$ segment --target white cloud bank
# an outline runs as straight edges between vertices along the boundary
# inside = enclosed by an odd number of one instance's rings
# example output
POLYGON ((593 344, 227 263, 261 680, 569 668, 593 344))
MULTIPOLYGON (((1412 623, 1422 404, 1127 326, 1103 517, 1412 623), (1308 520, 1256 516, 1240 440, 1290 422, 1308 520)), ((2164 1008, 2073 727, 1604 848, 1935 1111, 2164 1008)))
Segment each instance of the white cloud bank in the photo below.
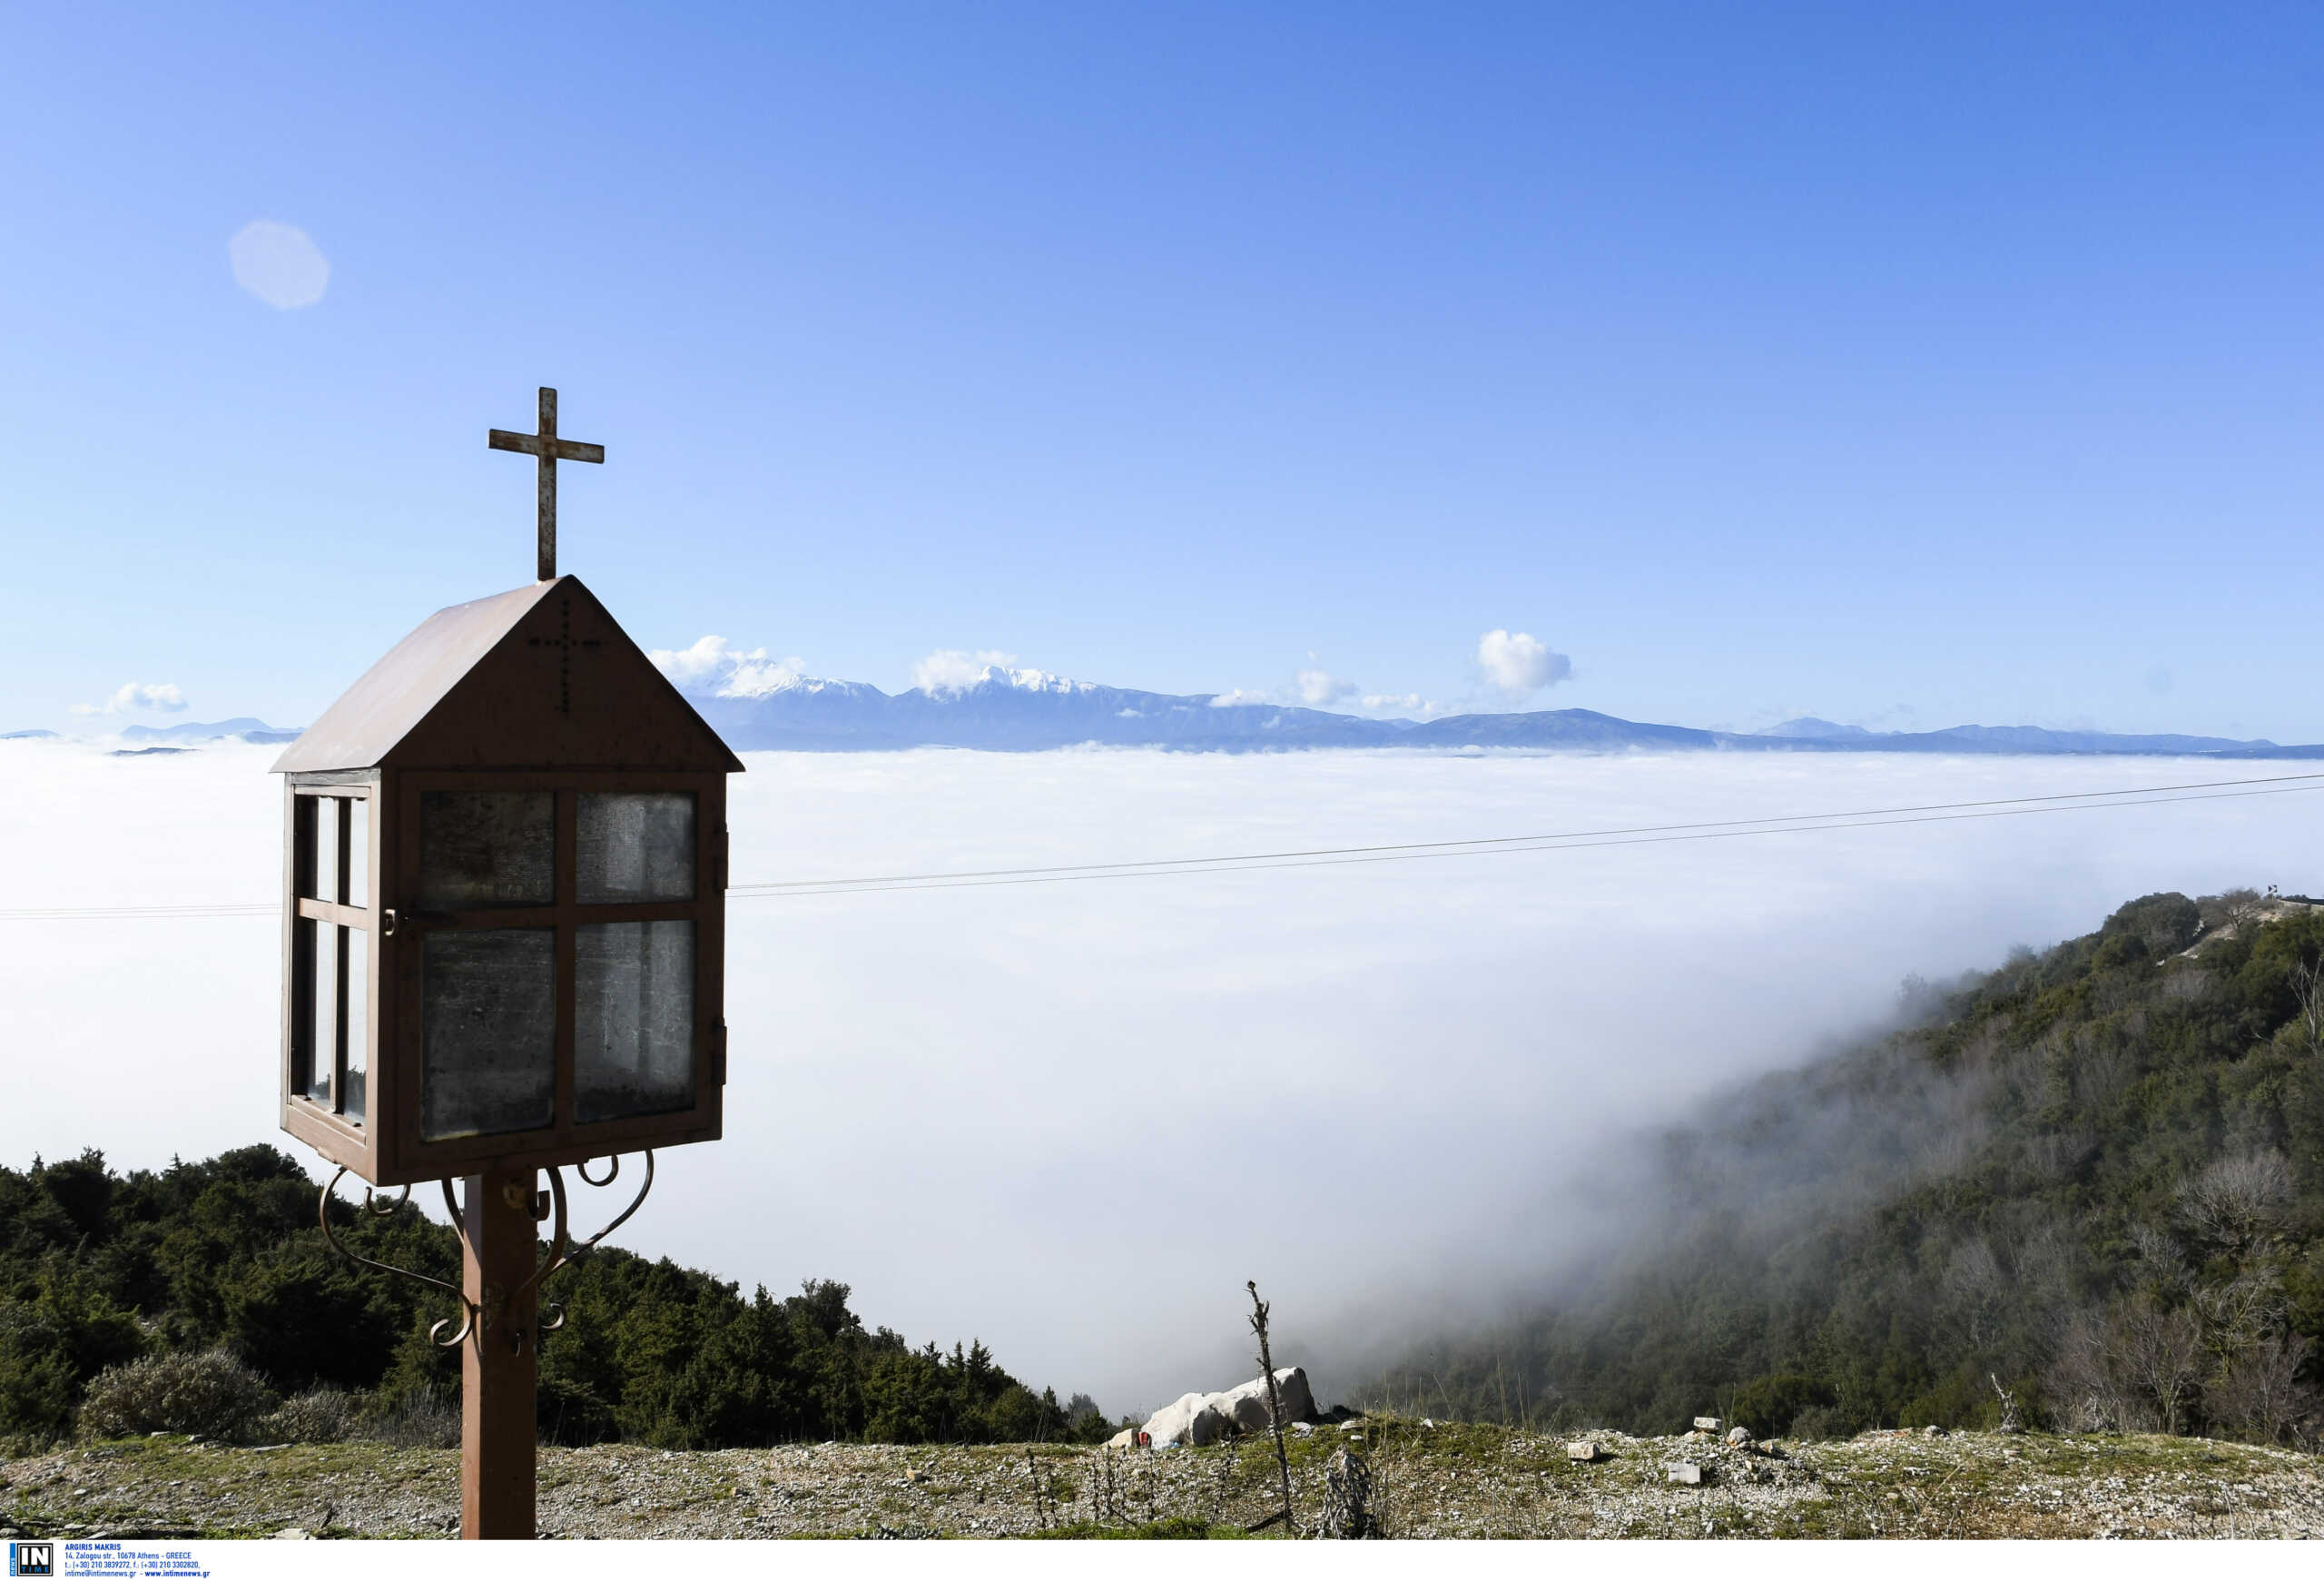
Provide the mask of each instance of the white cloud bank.
POLYGON ((1525 696, 1571 677, 1571 661, 1529 634, 1496 628, 1484 634, 1480 640, 1476 657, 1489 682, 1500 690, 1517 696, 1525 696))
MULTIPOLYGON (((810 1276, 852 1281, 860 1311, 919 1340, 979 1337, 1031 1382, 1091 1389, 1115 1412, 1247 1376, 1245 1279, 1275 1299, 1278 1355, 1315 1365, 1326 1394, 1354 1382, 1318 1338, 1407 1289, 1476 1296, 1533 1272, 1587 1222, 1554 1185, 1629 1124, 1803 1055, 1820 1036, 1885 1011, 1901 977, 1998 963, 2008 946, 2082 933, 2133 895, 2270 883, 2314 894, 2324 843, 2316 799, 2286 796, 1768 837, 1137 880, 734 901, 730 906, 726 1141, 664 1152, 655 1195, 615 1241, 784 1293, 810 1276)), ((923 752, 748 756, 729 809, 737 882, 1096 862, 1510 835, 2060 793, 2218 777, 2218 766, 2158 760, 1711 756, 923 752)), ((98 1146, 126 1168, 279 1137, 274 1114, 279 924, 254 918, 4 922, 12 1080, 0 1107, 0 1158, 15 1165, 98 1146)), ((90 750, 0 742, 0 863, 13 906, 270 902, 279 879, 281 802, 268 746, 118 760, 90 750)))
POLYGON ((179 687, 173 683, 143 684, 132 681, 124 684, 100 705, 74 704, 72 712, 83 716, 120 715, 143 711, 177 712, 184 710, 188 705, 179 687))
POLYGON ((271 220, 249 223, 233 236, 229 244, 230 264, 237 283, 268 306, 285 311, 308 307, 320 301, 328 288, 330 266, 320 250, 301 228, 271 220))

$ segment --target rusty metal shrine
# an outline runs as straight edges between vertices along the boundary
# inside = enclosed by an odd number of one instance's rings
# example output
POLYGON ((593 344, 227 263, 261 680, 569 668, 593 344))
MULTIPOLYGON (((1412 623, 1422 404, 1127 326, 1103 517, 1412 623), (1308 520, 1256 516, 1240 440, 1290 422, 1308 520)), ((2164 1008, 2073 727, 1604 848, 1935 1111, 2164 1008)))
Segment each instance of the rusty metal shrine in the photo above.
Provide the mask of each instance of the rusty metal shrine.
POLYGON ((635 1212, 654 1181, 654 1150, 720 1137, 726 1053, 723 1012, 726 777, 743 766, 577 578, 556 572, 556 463, 604 460, 604 449, 558 438, 555 390, 541 389, 537 434, 490 430, 488 445, 539 458, 537 581, 437 612, 375 664, 275 762, 286 788, 281 1125, 339 1168, 318 1203, 324 1233, 353 1260, 436 1285, 458 1304, 434 1337, 463 1350, 462 1536, 472 1538, 535 1535, 536 1346, 563 1320, 543 1283, 635 1212), (464 1250, 460 1288, 361 1258, 337 1238, 330 1212, 335 1187, 350 1172, 366 1182, 365 1209, 390 1213, 415 1184, 438 1180, 464 1250), (613 1184, 627 1154, 642 1154, 635 1199, 603 1230, 577 1242, 568 1230, 565 1165, 593 1187, 613 1184))

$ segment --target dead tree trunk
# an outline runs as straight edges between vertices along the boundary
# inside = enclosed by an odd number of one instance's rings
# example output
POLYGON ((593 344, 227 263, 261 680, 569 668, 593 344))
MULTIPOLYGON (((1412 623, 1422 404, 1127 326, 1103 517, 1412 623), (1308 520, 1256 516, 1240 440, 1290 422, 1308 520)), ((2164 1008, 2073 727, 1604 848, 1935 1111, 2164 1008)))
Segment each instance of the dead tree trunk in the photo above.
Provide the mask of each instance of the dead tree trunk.
POLYGON ((1282 1501, 1281 1519, 1295 1537, 1299 1534, 1293 1510, 1280 1395, 1272 1364, 1268 1329, 1269 1304, 1259 1299, 1255 1280, 1246 1282, 1255 1306, 1250 1323, 1258 1341, 1260 1361, 1269 1405, 1272 1437, 1278 1467, 1282 1501))

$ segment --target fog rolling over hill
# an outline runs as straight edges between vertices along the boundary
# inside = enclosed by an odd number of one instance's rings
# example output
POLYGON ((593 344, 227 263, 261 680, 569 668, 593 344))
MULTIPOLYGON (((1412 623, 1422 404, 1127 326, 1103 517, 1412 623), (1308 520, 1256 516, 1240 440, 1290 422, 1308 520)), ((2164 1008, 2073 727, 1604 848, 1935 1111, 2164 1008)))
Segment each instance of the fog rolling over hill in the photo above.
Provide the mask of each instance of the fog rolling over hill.
POLYGON ((1457 1417, 1674 1432, 1698 1413, 1718 1413, 1762 1434, 1837 1436, 1881 1426, 1995 1427, 2007 1392, 2024 1424, 2071 1430, 2191 1432, 2312 1446, 2324 1432, 2324 904, 2239 892, 2201 900, 2159 893, 2122 906, 2095 932, 1946 986, 1908 983, 1903 1028, 1702 1105, 1695 1120, 1608 1157, 1599 1197, 1630 1201, 1627 1235, 1570 1264, 1559 1290, 1512 1321, 1446 1337, 1396 1359, 1369 1386, 1371 1399, 1457 1417))
POLYGON ((1452 715, 1427 720, 1363 716, 1218 695, 1160 694, 1068 679, 1039 670, 985 665, 957 685, 919 687, 891 695, 865 683, 812 678, 790 667, 747 661, 719 667, 691 667, 688 652, 654 655, 714 727, 736 750, 876 751, 930 746, 1030 752, 1088 744, 1219 751, 1267 751, 1332 747, 1607 749, 2213 756, 2232 757, 2324 756, 2324 746, 2286 747, 2270 741, 2181 735, 2123 735, 2024 726, 1965 726, 1929 732, 1882 733, 1804 717, 1752 735, 1632 721, 1582 708, 1452 715))

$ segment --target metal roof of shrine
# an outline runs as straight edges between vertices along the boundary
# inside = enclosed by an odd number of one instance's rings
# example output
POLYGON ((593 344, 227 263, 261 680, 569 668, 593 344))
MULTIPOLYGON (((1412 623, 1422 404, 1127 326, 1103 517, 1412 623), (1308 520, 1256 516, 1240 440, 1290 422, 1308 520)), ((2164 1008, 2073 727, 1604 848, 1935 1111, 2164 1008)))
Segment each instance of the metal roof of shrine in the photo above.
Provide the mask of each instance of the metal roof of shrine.
POLYGON ((280 756, 272 771, 294 773, 378 768, 742 772, 739 759, 576 577, 560 577, 438 611, 377 662, 280 756))

